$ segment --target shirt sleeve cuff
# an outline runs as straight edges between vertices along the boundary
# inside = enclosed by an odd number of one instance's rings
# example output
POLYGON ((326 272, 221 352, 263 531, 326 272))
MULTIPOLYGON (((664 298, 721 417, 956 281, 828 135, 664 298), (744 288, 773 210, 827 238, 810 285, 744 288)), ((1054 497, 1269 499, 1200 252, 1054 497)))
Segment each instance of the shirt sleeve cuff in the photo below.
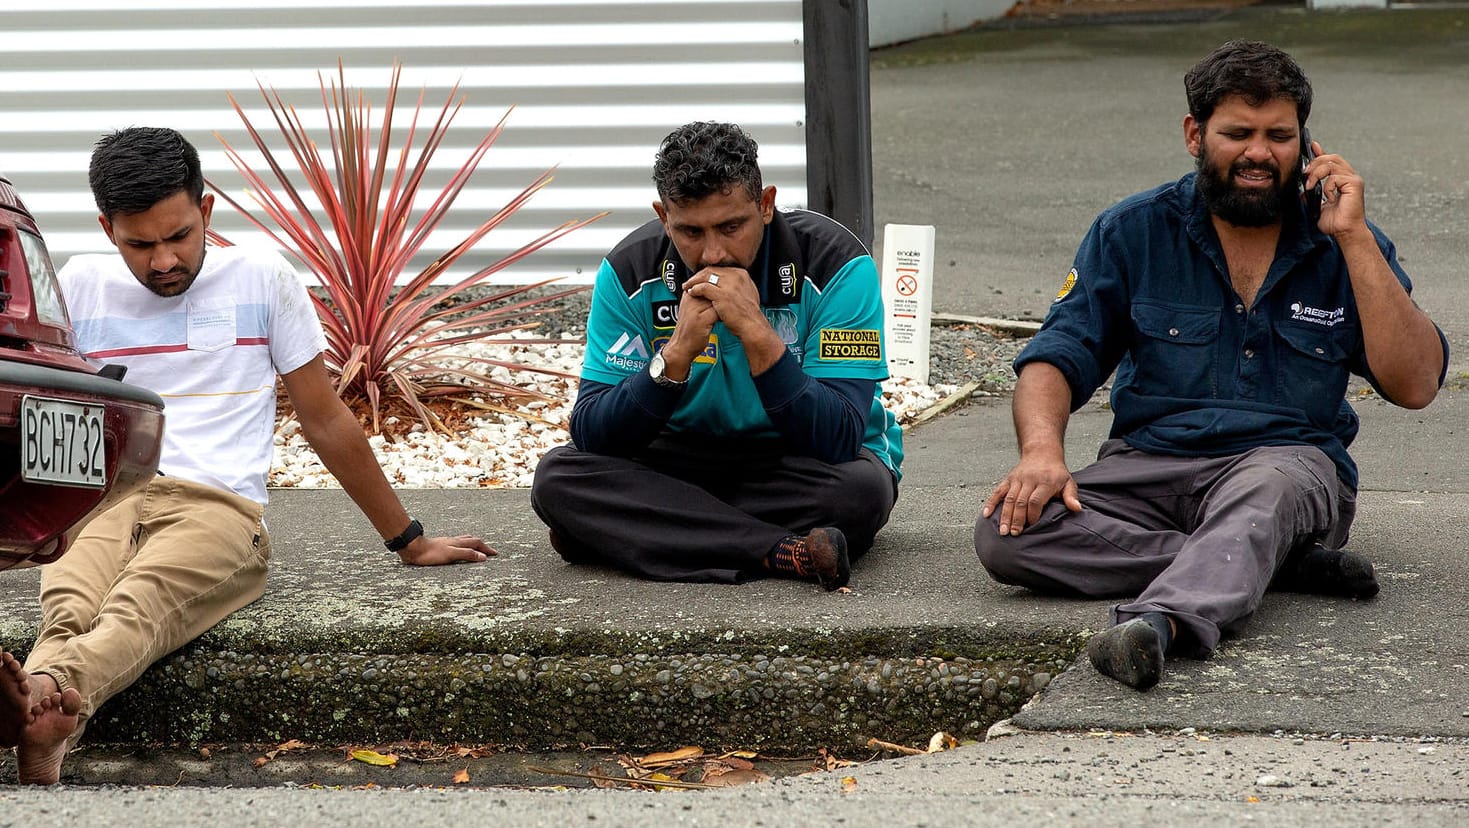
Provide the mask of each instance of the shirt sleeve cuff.
POLYGON ((810 379, 788 348, 779 360, 763 373, 752 378, 764 408, 768 410, 780 408, 788 404, 801 393, 806 384, 810 379))

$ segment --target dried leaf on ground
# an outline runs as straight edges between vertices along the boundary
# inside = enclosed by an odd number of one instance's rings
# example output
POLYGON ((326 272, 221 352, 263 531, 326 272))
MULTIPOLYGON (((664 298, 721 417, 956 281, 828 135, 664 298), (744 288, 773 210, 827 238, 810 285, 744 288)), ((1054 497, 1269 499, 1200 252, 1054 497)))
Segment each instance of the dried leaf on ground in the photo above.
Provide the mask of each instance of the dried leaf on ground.
POLYGON ((707 762, 705 767, 712 768, 728 767, 728 769, 743 770, 750 770, 754 769, 754 764, 747 759, 731 754, 727 754, 714 761, 707 762))
POLYGON ((850 760, 844 760, 830 753, 825 748, 821 748, 818 752, 820 757, 820 762, 824 765, 824 769, 828 771, 840 768, 851 767, 858 765, 860 763, 850 760))
POLYGON ((643 768, 654 768, 684 762, 702 757, 704 753, 703 748, 696 746, 687 746, 674 751, 655 753, 634 760, 643 768))
POLYGON ((842 791, 844 794, 854 792, 858 786, 857 780, 851 776, 847 776, 842 778, 841 782, 842 786, 842 791))
POLYGON ((298 740, 293 739, 280 744, 263 755, 253 760, 253 767, 258 768, 262 767, 282 753, 298 750, 302 750, 307 749, 307 745, 298 740))
POLYGON ((375 766, 394 767, 399 760, 399 755, 390 753, 384 754, 368 749, 359 748, 350 750, 348 755, 351 759, 375 766))
POLYGON ((607 789, 616 788, 621 784, 618 780, 605 773, 599 764, 591 768, 588 775, 594 785, 598 788, 607 789))
POLYGON ((745 784, 766 782, 770 780, 770 776, 757 770, 751 769, 731 769, 706 773, 702 781, 704 785, 715 787, 731 787, 745 784))
POLYGON ((470 777, 467 766, 454 774, 453 779, 453 784, 464 784, 470 782, 470 777))
POLYGON ((453 745, 450 750, 453 755, 460 758, 482 758, 495 755, 497 748, 491 745, 475 746, 453 745))
POLYGON ((951 735, 945 732, 937 732, 931 738, 926 752, 930 754, 952 749, 958 747, 959 743, 957 739, 951 735))

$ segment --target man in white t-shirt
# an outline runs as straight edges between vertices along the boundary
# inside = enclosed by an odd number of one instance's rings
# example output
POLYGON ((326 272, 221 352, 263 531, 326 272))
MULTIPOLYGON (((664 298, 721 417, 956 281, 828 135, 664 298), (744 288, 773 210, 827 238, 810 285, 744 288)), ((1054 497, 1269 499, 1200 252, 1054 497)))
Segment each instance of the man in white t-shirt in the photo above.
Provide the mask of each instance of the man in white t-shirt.
POLYGON ((121 256, 92 255, 73 258, 60 275, 81 350, 91 358, 128 366, 127 381, 158 392, 166 401, 165 434, 158 478, 89 523, 65 555, 42 572, 40 634, 23 667, 7 652, 0 656, 0 746, 16 745, 20 783, 57 783, 63 757, 97 707, 137 679, 149 666, 263 594, 270 544, 262 519, 272 447, 277 374, 283 383, 309 443, 403 563, 421 565, 482 561, 495 552, 476 536, 430 537, 406 512, 379 467, 359 424, 334 391, 322 358, 325 340, 308 294, 288 262, 272 251, 204 248, 214 196, 205 194, 197 152, 179 133, 168 129, 132 128, 106 135, 96 144, 89 176, 103 229, 121 256))

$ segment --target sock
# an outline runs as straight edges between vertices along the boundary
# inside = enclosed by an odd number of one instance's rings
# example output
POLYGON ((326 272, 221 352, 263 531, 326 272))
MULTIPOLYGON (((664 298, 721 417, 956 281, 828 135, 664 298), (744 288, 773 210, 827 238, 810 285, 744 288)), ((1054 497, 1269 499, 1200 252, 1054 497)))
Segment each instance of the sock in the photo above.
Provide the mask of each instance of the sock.
POLYGON ((767 570, 780 574, 805 580, 814 580, 829 591, 846 586, 850 577, 850 564, 846 549, 845 536, 835 527, 816 528, 806 535, 788 535, 776 543, 766 555, 764 565, 767 570))
POLYGON ((1163 641, 1153 619, 1149 619, 1146 615, 1155 615, 1167 628, 1167 617, 1161 613, 1150 613, 1129 620, 1094 636, 1088 641, 1086 650, 1090 661, 1101 674, 1141 691, 1145 691, 1157 684, 1162 674, 1166 659, 1163 641))
POLYGON ((1169 652, 1174 635, 1173 628, 1168 616, 1164 612, 1145 612, 1139 617, 1147 622, 1157 631, 1162 651, 1165 654, 1169 652))
POLYGON ((811 576, 814 564, 805 536, 791 534, 776 543, 767 554, 765 561, 766 568, 774 572, 806 578, 811 576))
POLYGON ((1375 597, 1380 592, 1373 566, 1365 557, 1343 550, 1328 550, 1317 543, 1288 560, 1276 577, 1273 586, 1284 591, 1342 597, 1365 600, 1375 597))

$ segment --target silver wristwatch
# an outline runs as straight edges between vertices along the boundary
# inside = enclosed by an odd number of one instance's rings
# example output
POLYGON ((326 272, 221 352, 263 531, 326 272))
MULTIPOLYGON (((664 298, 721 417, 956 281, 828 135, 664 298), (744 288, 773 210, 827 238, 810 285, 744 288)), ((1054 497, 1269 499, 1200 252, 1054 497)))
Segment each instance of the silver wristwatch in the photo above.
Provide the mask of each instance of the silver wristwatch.
POLYGON ((649 362, 649 373, 654 383, 661 387, 673 389, 683 389, 689 384, 687 380, 679 381, 666 376, 666 362, 661 352, 652 356, 649 362))

